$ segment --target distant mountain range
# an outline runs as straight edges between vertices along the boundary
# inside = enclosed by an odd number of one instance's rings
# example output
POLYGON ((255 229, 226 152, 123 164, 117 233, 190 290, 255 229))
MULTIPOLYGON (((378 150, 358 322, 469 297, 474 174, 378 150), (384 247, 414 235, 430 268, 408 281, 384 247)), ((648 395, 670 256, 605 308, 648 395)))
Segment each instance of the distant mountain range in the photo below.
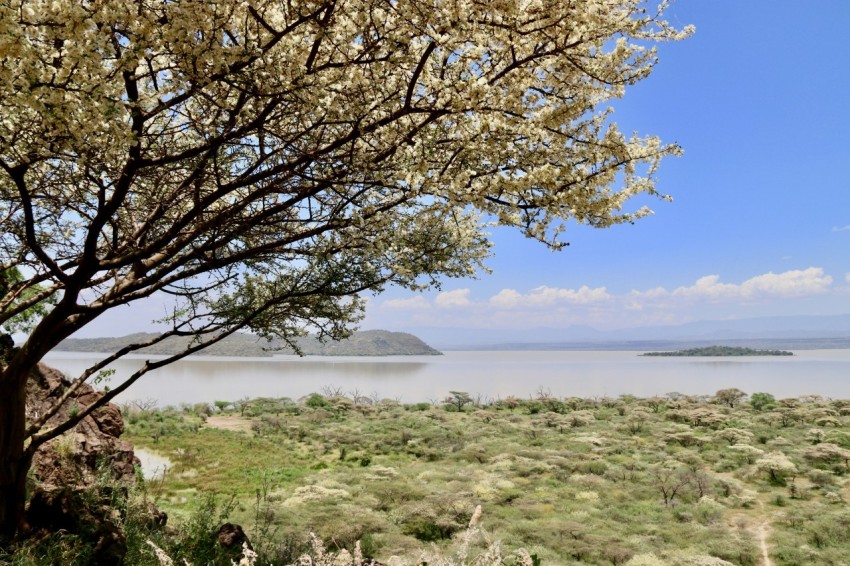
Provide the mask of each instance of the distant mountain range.
MULTIPOLYGON (((439 355, 442 353, 413 335, 408 333, 379 330, 357 331, 347 340, 321 342, 313 336, 301 337, 296 342, 304 355, 339 356, 439 355)), ((254 335, 243 333, 235 333, 199 353, 205 355, 260 357, 296 353, 282 342, 269 342, 254 335)), ((57 351, 76 352, 111 353, 128 345, 151 339, 158 335, 150 333, 138 333, 119 337, 90 338, 80 339, 65 339, 56 349, 57 351)), ((190 342, 190 338, 169 338, 153 346, 143 349, 140 353, 164 355, 172 355, 184 350, 190 342)))
POLYGON ((410 329, 427 342, 442 350, 531 350, 586 349, 635 350, 692 348, 717 344, 757 348, 807 349, 818 348, 850 348, 850 314, 823 316, 788 316, 692 322, 680 325, 645 327, 603 331, 586 326, 572 326, 564 328, 539 328, 519 330, 501 329, 441 328, 431 327, 410 329))
MULTIPOLYGON (((410 328, 408 332, 391 332, 383 330, 367 330, 355 332, 348 340, 320 342, 313 337, 299 338, 298 343, 304 355, 345 356, 439 355, 442 350, 673 350, 717 345, 766 349, 850 348, 850 314, 827 316, 789 316, 694 322, 680 325, 645 327, 604 331, 585 326, 572 326, 564 328, 504 329, 445 328, 427 327, 410 328)), ((249 334, 236 334, 203 351, 203 355, 244 356, 266 356, 295 353, 281 343, 270 343, 249 334)), ((156 334, 139 333, 121 337, 73 339, 64 340, 56 350, 67 351, 110 353, 126 345, 150 338, 156 334)), ((183 349, 190 339, 168 339, 143 352, 152 354, 173 354, 183 349)))

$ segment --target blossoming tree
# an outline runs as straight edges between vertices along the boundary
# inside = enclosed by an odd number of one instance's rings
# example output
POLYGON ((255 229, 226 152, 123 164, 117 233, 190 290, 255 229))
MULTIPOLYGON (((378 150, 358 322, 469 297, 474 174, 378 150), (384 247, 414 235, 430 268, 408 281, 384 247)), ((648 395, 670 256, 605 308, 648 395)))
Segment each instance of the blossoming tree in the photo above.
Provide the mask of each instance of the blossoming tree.
POLYGON ((25 477, 35 450, 123 391, 143 374, 197 351, 238 330, 288 339, 310 329, 333 338, 343 337, 362 312, 361 291, 378 291, 390 283, 418 289, 436 284, 441 277, 472 275, 489 252, 485 223, 508 225, 556 249, 567 220, 599 227, 636 220, 650 211, 626 204, 635 194, 657 195, 652 181, 660 159, 679 150, 652 137, 625 136, 602 105, 648 75, 656 61, 653 43, 684 37, 690 30, 673 30, 662 18, 663 11, 640 0, 395 0, 218 0, 3 0, 0 6, 0 272, 3 276, 0 322, 8 332, 22 316, 38 312, 20 346, 4 350, 0 367, 0 535, 14 535, 23 516, 25 477), (122 348, 78 376, 58 404, 113 360, 170 336, 195 337, 181 354, 149 362, 101 398, 58 425, 46 425, 55 412, 28 415, 24 399, 27 376, 50 349, 106 311, 156 294, 174 299, 163 335, 122 348))

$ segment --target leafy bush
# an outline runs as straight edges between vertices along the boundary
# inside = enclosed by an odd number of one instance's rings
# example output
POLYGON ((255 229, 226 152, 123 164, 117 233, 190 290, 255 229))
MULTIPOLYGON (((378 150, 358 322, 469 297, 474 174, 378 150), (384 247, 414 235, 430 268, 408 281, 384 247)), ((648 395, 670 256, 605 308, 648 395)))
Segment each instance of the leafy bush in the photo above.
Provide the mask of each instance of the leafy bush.
POLYGON ((304 403, 307 407, 315 409, 320 409, 329 408, 333 405, 326 398, 321 395, 317 393, 312 393, 314 394, 309 395, 304 403))

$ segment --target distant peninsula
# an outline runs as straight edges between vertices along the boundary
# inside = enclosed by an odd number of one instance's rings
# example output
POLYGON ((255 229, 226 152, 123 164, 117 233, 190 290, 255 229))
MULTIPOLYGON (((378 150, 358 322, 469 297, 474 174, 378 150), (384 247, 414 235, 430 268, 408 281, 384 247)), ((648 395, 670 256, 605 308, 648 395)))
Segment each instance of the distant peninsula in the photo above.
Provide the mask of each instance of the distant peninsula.
MULTIPOLYGON (((379 330, 356 331, 348 339, 337 341, 328 340, 323 342, 312 335, 296 339, 296 343, 304 355, 327 356, 380 356, 403 355, 439 355, 443 353, 431 347, 417 337, 408 333, 379 330)), ((247 333, 236 333, 201 351, 199 355, 214 356, 268 357, 275 355, 296 354, 294 350, 281 341, 269 341, 247 333)), ((69 338, 60 343, 56 350, 70 352, 111 353, 129 345, 150 340, 158 335, 154 333, 138 333, 119 337, 90 338, 78 339, 69 338)), ((159 355, 173 355, 183 351, 192 338, 178 338, 174 337, 138 351, 137 353, 159 355)))
POLYGON ((781 350, 754 349, 747 347, 715 346, 709 346, 673 351, 650 352, 641 355, 646 356, 675 357, 727 357, 750 356, 792 356, 793 352, 781 350))

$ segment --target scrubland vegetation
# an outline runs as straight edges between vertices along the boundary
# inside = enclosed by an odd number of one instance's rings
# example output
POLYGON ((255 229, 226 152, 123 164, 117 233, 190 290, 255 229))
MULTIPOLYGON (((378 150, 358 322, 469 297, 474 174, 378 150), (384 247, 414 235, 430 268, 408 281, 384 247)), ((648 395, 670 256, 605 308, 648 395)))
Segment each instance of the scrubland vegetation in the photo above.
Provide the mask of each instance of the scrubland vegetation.
POLYGON ((218 503, 217 514, 244 525, 263 563, 287 563, 306 549, 308 533, 314 532, 329 549, 352 549, 358 540, 364 556, 389 561, 393 555, 413 560, 432 545, 453 553, 478 504, 483 508, 483 533, 468 551, 473 558, 498 539, 505 557, 520 547, 541 564, 762 564, 766 552, 774 564, 840 564, 850 562, 850 511, 847 506, 850 451, 850 403, 813 396, 776 400, 769 393, 748 394, 729 388, 709 397, 691 397, 675 393, 649 398, 556 399, 542 392, 535 398, 486 401, 455 391, 443 402, 407 405, 328 391, 301 399, 258 399, 161 409, 127 406, 128 439, 173 461, 164 478, 148 484, 149 493, 176 523, 213 515, 208 506, 218 503))

